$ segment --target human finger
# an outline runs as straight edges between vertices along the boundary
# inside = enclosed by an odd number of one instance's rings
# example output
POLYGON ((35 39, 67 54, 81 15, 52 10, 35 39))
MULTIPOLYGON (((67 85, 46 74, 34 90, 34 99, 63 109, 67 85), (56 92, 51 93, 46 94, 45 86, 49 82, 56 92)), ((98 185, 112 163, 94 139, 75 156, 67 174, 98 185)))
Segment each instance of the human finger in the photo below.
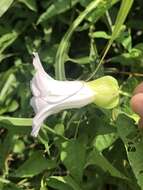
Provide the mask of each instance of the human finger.
MULTIPOLYGON (((130 103, 133 110, 135 112, 138 114, 139 114, 139 116, 143 117, 143 93, 138 93, 134 95, 131 99, 130 103)), ((141 91, 142 86, 140 89, 141 91)))

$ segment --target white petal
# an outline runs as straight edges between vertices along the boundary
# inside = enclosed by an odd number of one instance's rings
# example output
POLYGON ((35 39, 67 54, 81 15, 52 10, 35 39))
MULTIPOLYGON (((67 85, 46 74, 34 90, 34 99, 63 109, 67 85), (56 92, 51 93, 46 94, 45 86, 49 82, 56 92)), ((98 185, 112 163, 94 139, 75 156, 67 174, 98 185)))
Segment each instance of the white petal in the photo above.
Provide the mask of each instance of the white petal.
POLYGON ((50 80, 48 79, 38 71, 37 72, 33 78, 31 83, 32 83, 31 87, 33 92, 33 95, 36 96, 38 96, 37 95, 41 97, 46 101, 49 103, 56 103, 60 102, 64 100, 70 96, 72 96, 82 89, 84 82, 80 81, 64 81, 50 80))
POLYGON ((30 101, 30 103, 33 108, 35 112, 36 113, 37 113, 45 107, 47 106, 47 102, 46 102, 42 99, 38 97, 32 97, 30 101))
POLYGON ((53 114, 57 113, 62 110, 66 109, 75 108, 79 108, 84 106, 92 102, 94 98, 95 95, 92 90, 86 86, 86 85, 82 87, 82 89, 72 96, 69 97, 59 103, 55 104, 51 104, 51 105, 47 103, 45 107, 43 107, 41 106, 42 109, 37 113, 33 120, 33 129, 31 135, 36 137, 37 136, 41 126, 45 119, 49 116, 53 114))
POLYGON ((70 97, 77 93, 82 89, 84 85, 83 82, 79 81, 73 81, 75 82, 69 81, 50 81, 41 83, 41 86, 39 79, 37 82, 38 84, 39 82, 38 87, 42 93, 41 95, 43 99, 49 103, 61 103, 59 102, 63 101, 69 97, 70 97))
POLYGON ((41 97, 49 103, 56 103, 60 102, 64 100, 70 96, 72 96, 78 92, 79 91, 80 91, 83 86, 83 82, 81 81, 58 81, 51 78, 44 70, 41 64, 39 57, 37 53, 33 53, 34 55, 33 64, 35 68, 37 71, 32 80, 31 84, 31 88, 34 96, 39 96, 41 97))
POLYGON ((46 107, 36 114, 37 115, 33 118, 32 129, 31 135, 35 137, 37 137, 37 136, 42 125, 45 119, 49 116, 53 114, 58 112, 57 108, 56 110, 56 105, 47 105, 46 107))
POLYGON ((35 78, 33 77, 34 78, 30 81, 30 85, 31 89, 33 95, 37 97, 40 96, 40 92, 36 84, 35 78))
POLYGON ((32 80, 32 84, 39 90, 40 94, 40 96, 45 97, 43 96, 47 96, 50 92, 48 86, 48 84, 51 83, 49 82, 54 80, 50 80, 38 71, 37 71, 32 80))
POLYGON ((43 74, 47 79, 52 80, 54 79, 48 75, 44 70, 42 64, 41 64, 39 56, 37 52, 33 52, 33 65, 36 71, 38 71, 42 74, 43 74))
POLYGON ((84 82, 82 81, 60 81, 54 80, 56 81, 51 81, 49 82, 49 86, 51 93, 51 94, 58 95, 73 95, 73 94, 78 92, 79 91, 80 91, 84 84, 84 82))
POLYGON ((64 100, 65 101, 59 103, 61 110, 65 109, 78 108, 82 107, 90 103, 92 103, 95 97, 95 93, 93 93, 93 91, 85 85, 79 90, 79 91, 72 96, 70 96, 64 100))

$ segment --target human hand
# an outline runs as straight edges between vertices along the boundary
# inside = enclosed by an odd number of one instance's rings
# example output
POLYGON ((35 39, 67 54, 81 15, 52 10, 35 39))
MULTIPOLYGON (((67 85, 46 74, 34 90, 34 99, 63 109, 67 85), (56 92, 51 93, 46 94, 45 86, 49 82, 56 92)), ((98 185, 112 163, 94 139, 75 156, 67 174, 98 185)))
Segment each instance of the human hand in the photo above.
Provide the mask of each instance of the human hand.
POLYGON ((138 85, 135 89, 133 93, 133 97, 131 99, 131 106, 134 112, 135 112, 140 116, 139 125, 140 128, 143 128, 143 81, 142 83, 138 85))

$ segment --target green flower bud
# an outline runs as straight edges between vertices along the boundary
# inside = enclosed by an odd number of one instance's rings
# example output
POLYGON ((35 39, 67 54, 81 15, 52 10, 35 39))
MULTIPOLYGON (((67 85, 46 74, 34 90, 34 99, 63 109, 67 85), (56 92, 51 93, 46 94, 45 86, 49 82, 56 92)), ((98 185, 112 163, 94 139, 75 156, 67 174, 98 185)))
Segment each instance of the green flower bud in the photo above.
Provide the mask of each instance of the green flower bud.
POLYGON ((116 79, 110 76, 105 76, 100 78, 86 83, 87 86, 94 91, 95 95, 94 103, 98 106, 104 108, 109 109, 113 108, 118 105, 119 101, 119 88, 118 83, 116 79))

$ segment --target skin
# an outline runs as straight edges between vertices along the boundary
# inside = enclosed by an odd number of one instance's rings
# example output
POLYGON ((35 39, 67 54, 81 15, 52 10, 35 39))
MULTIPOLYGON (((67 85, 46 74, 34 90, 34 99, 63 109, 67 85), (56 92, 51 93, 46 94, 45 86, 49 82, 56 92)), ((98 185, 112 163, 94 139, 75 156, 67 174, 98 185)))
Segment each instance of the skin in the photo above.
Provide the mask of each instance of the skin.
POLYGON ((135 89, 133 93, 133 97, 132 95, 131 101, 130 103, 133 110, 135 112, 140 116, 139 125, 140 128, 143 128, 143 81, 142 83, 138 85, 135 89))

